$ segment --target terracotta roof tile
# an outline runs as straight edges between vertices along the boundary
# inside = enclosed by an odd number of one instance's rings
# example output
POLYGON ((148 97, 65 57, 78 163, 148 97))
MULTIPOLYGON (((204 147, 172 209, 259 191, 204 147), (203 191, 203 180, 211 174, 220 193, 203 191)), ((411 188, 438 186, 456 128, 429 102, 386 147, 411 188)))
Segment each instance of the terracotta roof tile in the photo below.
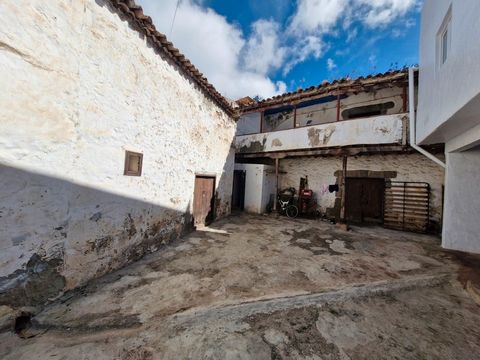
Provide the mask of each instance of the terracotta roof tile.
POLYGON ((353 79, 347 77, 335 80, 331 82, 324 81, 317 86, 312 86, 305 89, 299 89, 294 92, 290 92, 280 95, 274 96, 270 98, 262 100, 253 104, 244 105, 240 105, 240 111, 245 112, 293 101, 299 100, 334 91, 342 90, 345 91, 353 88, 365 86, 372 86, 392 82, 406 81, 408 77, 408 70, 406 69, 395 71, 390 71, 383 73, 375 74, 364 77, 360 77, 353 79))
POLYGON ((168 41, 165 35, 156 30, 155 26, 151 18, 143 13, 142 7, 136 4, 134 0, 109 0, 112 5, 131 22, 138 31, 143 33, 152 40, 152 41, 161 51, 167 55, 188 75, 221 107, 231 116, 235 116, 235 111, 230 104, 230 102, 217 91, 214 86, 209 83, 207 79, 178 49, 174 47, 172 43, 168 41))

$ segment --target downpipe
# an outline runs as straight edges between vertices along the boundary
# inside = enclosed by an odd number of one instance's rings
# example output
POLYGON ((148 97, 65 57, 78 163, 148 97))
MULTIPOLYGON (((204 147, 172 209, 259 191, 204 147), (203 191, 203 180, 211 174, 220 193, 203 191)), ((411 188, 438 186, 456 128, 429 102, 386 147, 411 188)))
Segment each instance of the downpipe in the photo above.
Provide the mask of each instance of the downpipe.
POLYGON ((446 164, 439 159, 435 156, 427 151, 416 144, 416 124, 415 101, 415 96, 414 71, 417 69, 411 66, 408 73, 409 75, 409 129, 410 147, 411 147, 420 153, 444 168, 446 168, 446 164))

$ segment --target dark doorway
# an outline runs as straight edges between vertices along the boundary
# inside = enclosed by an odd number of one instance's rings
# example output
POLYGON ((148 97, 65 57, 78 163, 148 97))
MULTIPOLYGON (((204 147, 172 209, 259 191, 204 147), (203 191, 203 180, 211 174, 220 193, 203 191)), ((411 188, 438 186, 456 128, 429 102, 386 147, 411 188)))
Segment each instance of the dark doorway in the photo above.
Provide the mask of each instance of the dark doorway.
POLYGON ((243 211, 244 209, 245 191, 246 171, 240 170, 235 170, 234 173, 233 183, 232 198, 232 210, 239 210, 243 211))
POLYGON ((215 201, 214 197, 215 191, 215 177, 203 176, 196 176, 195 181, 193 209, 194 225, 207 225, 214 220, 214 207, 215 201))
POLYGON ((367 178, 346 178, 346 206, 345 208, 347 221, 357 223, 383 223, 383 211, 385 184, 385 179, 367 178))

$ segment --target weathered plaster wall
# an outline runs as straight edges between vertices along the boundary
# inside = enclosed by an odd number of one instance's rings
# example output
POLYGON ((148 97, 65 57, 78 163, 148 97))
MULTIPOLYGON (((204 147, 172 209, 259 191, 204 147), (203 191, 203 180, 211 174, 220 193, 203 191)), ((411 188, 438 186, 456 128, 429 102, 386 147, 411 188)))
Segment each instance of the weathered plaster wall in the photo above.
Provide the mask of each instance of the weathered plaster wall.
POLYGON ((408 115, 404 114, 389 115, 344 121, 326 124, 252 135, 237 136, 235 142, 236 151, 240 153, 249 153, 268 152, 333 147, 355 145, 390 144, 397 144, 402 143, 403 133, 403 127, 406 123, 408 119, 408 115))
POLYGON ((0 98, 0 292, 0 304, 15 300, 17 305, 39 303, 65 289, 71 289, 158 248, 164 242, 177 236, 189 227, 195 173, 214 174, 217 178, 217 216, 222 217, 230 211, 234 153, 232 143, 235 130, 235 122, 196 86, 194 82, 165 60, 103 0, 51 1, 32 0, 28 2, 5 0, 0 3, 0 77, 3 83, 0 98), (142 177, 123 176, 125 149, 144 153, 142 177))
MULTIPOLYGON (((347 171, 358 170, 364 170, 388 172, 396 172, 396 176, 391 181, 416 181, 429 183, 431 187, 431 220, 441 224, 442 200, 442 186, 444 182, 444 170, 433 162, 420 154, 403 154, 401 155, 368 155, 349 157, 347 164, 347 171)), ((297 158, 280 159, 280 168, 287 173, 280 176, 281 189, 292 186, 298 189, 300 178, 308 175, 310 188, 316 193, 318 202, 323 212, 334 207, 336 194, 327 192, 322 194, 322 189, 329 185, 337 182, 336 172, 342 172, 342 157, 301 157, 297 158)))
MULTIPOLYGON (((344 111, 353 108, 392 102, 394 107, 386 109, 386 115, 400 114, 404 112, 404 102, 403 98, 404 90, 402 86, 395 86, 380 89, 360 92, 356 94, 350 94, 345 98, 341 99, 340 108, 340 120, 345 120, 344 116, 344 111)), ((302 127, 310 125, 317 125, 337 121, 337 100, 317 104, 303 107, 301 101, 296 111, 296 127, 302 127)), ((237 135, 243 135, 256 133, 260 132, 261 112, 252 112, 241 115, 237 125, 237 135)), ((293 120, 293 109, 285 112, 280 116, 281 120, 277 119, 280 114, 272 117, 278 120, 273 122, 268 122, 266 117, 264 118, 263 131, 266 132, 273 128, 275 132, 282 129, 290 129, 294 127, 293 120)), ((325 99, 325 95, 320 95, 314 99, 325 99)))

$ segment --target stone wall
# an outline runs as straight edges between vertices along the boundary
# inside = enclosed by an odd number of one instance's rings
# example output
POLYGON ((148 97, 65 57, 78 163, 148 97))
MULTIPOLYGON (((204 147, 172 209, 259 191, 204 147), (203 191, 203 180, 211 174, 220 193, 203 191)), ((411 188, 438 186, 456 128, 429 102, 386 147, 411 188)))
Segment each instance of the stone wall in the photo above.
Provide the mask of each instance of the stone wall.
MULTIPOLYGON (((444 183, 444 169, 422 155, 416 153, 414 154, 386 155, 366 155, 349 157, 347 163, 347 171, 357 171, 362 170, 382 172, 393 181, 425 182, 430 184, 431 190, 430 207, 431 219, 434 225, 441 225, 442 211, 442 187, 444 183)), ((342 157, 300 157, 296 158, 280 159, 280 169, 287 173, 280 176, 280 188, 284 188, 292 186, 298 189, 301 177, 308 176, 310 188, 315 192, 322 211, 339 217, 338 207, 335 206, 336 194, 322 191, 326 186, 337 183, 337 176, 342 170, 342 157)))
POLYGON ((217 187, 216 216, 221 217, 230 212, 234 152, 232 145, 236 123, 183 73, 154 50, 140 33, 130 27, 105 0, 51 1, 34 0, 27 2, 5 0, 0 3, 0 77, 3 83, 0 98, 0 274, 0 304, 32 305, 41 303, 65 290, 74 288, 157 249, 190 228, 195 174, 215 175, 217 187), (125 150, 143 153, 143 172, 141 177, 124 176, 125 150))

